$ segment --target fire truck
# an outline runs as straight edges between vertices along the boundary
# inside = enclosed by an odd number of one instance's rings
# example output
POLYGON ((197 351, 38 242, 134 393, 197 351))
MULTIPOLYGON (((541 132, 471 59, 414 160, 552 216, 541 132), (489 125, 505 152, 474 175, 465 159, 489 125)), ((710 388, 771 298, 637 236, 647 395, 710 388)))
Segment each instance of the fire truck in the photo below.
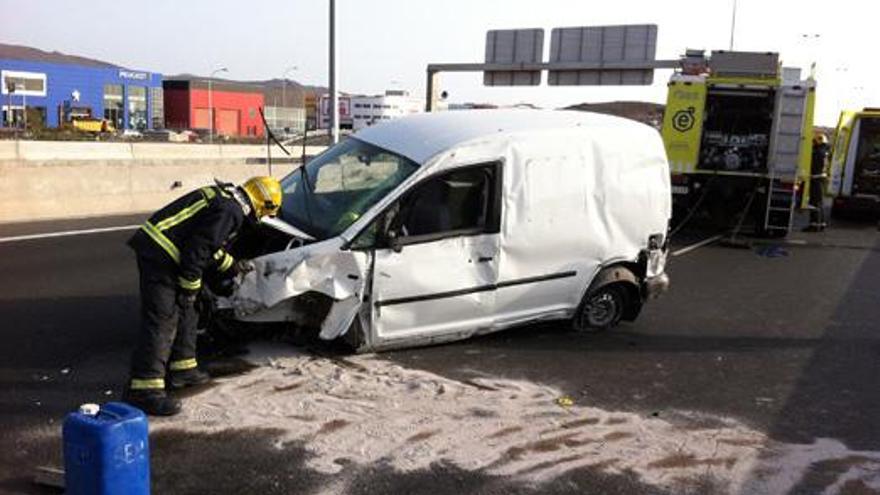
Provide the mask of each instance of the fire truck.
POLYGON ((668 83, 668 96, 662 131, 672 175, 674 210, 674 221, 685 221, 697 213, 722 230, 752 225, 757 234, 771 236, 784 236, 791 230, 796 210, 806 204, 809 185, 813 119, 816 85, 812 76, 802 80, 798 69, 781 68, 777 53, 714 51, 707 57, 703 51, 689 50, 668 83))
POLYGON ((830 193, 834 196, 833 212, 838 214, 850 211, 858 211, 876 213, 880 210, 880 108, 866 108, 860 111, 845 110, 841 114, 834 138, 831 162, 831 178, 829 186, 830 193))

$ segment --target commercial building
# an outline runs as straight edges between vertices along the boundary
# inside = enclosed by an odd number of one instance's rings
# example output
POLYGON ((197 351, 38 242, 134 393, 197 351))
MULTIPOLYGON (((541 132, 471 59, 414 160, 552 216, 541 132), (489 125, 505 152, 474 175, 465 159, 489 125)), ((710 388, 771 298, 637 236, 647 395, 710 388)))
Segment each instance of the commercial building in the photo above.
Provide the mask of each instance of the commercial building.
MULTIPOLYGON (((339 95, 340 128, 358 130, 373 125, 382 121, 396 118, 407 115, 423 112, 425 107, 425 99, 411 96, 407 91, 399 90, 388 90, 382 95, 339 95)), ((323 94, 317 100, 317 127, 321 129, 329 129, 329 110, 330 106, 329 95, 323 94)))
MULTIPOLYGON (((339 121, 339 127, 342 129, 352 129, 353 125, 352 112, 351 114, 352 97, 345 95, 338 95, 339 121)), ((317 129, 329 129, 330 125, 330 95, 324 94, 317 99, 317 129)))
POLYGON ((271 130, 278 136, 293 134, 302 134, 306 125, 306 111, 304 105, 304 93, 301 87, 295 84, 290 84, 285 81, 272 80, 265 83, 264 95, 265 103, 264 111, 267 123, 271 130))
POLYGON ((165 126, 172 129, 194 129, 208 131, 213 128, 214 134, 226 136, 241 136, 260 137, 264 135, 264 128, 259 112, 265 101, 262 87, 257 85, 219 80, 193 79, 176 79, 167 79, 163 82, 165 109, 165 126))
POLYGON ((116 129, 138 129, 159 128, 163 126, 164 117, 161 75, 145 71, 130 70, 108 64, 82 65, 41 60, 29 60, 0 58, 0 104, 2 108, 2 122, 5 127, 22 126, 27 115, 28 126, 58 127, 75 119, 107 119, 116 129))
POLYGON ((353 129, 356 131, 383 121, 392 119, 407 115, 423 112, 425 107, 425 99, 411 96, 408 92, 401 90, 387 90, 384 95, 368 96, 352 96, 351 100, 353 129))

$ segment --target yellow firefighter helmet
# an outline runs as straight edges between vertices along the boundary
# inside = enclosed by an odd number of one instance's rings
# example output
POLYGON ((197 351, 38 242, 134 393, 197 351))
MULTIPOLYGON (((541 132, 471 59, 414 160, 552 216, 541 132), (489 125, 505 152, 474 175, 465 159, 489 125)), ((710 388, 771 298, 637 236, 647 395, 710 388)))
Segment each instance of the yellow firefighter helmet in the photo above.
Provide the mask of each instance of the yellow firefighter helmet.
POLYGON ((247 195, 250 201, 257 219, 267 216, 274 217, 280 208, 283 196, 281 186, 278 180, 272 177, 264 176, 259 176, 248 179, 241 187, 247 195))

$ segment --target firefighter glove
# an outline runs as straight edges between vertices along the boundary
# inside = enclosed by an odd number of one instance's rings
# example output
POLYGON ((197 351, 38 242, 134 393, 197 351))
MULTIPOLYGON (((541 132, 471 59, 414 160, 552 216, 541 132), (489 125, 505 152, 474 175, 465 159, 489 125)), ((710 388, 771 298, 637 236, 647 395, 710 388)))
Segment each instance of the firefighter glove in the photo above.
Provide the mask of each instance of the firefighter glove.
POLYGON ((247 274, 255 269, 253 262, 249 260, 240 260, 235 263, 234 269, 237 274, 247 274))

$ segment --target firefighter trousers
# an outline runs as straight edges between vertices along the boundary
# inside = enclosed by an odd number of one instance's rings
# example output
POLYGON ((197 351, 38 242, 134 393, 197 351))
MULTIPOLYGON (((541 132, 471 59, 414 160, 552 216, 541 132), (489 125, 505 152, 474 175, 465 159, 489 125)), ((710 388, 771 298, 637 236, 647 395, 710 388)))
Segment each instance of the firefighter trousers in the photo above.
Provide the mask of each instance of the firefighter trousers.
POLYGON ((811 207, 810 214, 810 225, 817 227, 825 227, 824 198, 825 180, 821 179, 811 179, 810 186, 809 203, 811 207))
POLYGON ((177 276, 169 266, 138 256, 138 267, 140 279, 141 319, 136 347, 132 357, 130 386, 131 390, 146 389, 164 389, 164 378, 167 370, 180 371, 196 368, 196 346, 198 314, 194 306, 190 304, 179 304, 177 294, 177 276))

